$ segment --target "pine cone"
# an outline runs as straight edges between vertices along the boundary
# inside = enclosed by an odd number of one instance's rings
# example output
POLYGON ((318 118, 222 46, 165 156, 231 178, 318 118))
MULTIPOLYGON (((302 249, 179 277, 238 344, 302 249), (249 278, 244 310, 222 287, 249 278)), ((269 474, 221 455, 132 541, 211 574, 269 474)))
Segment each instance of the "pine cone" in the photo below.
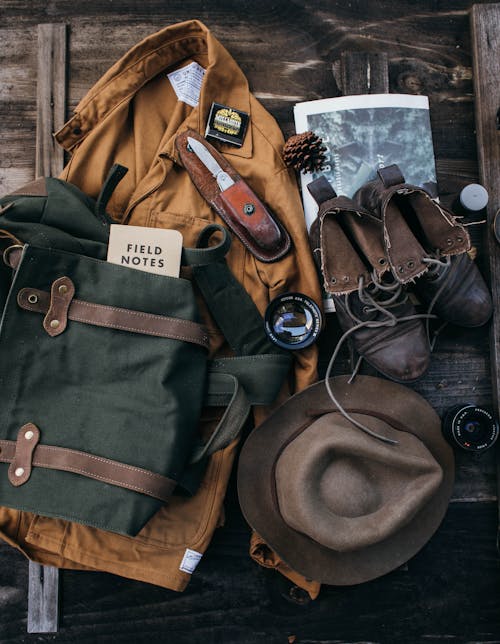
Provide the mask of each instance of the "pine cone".
POLYGON ((298 171, 308 172, 319 171, 323 169, 326 159, 325 154, 326 148, 323 144, 323 140, 311 131, 291 136, 286 142, 283 149, 283 159, 286 165, 298 171))

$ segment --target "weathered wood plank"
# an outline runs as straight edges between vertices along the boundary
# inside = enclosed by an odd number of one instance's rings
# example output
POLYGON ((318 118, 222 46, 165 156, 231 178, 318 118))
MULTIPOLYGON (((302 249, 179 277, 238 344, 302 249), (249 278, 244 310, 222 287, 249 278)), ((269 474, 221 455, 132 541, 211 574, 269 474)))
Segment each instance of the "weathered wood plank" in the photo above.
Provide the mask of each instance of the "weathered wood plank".
POLYGON ((340 64, 340 75, 337 81, 340 89, 344 95, 366 94, 389 93, 389 85, 388 57, 386 52, 377 53, 355 52, 342 52, 340 64))
MULTIPOLYGON (((488 5, 474 5, 471 12, 471 24, 473 51, 474 84, 476 99, 475 112, 476 116, 478 156, 481 182, 488 190, 490 198, 487 208, 488 229, 487 242, 489 260, 490 282, 494 302, 498 304, 500 296, 500 246, 492 233, 494 218, 500 207, 500 129, 498 118, 500 107, 500 3, 488 5)), ((495 307, 490 333, 491 359, 491 369, 493 389, 492 394, 497 416, 500 416, 500 311, 495 307)), ((498 474, 497 479, 500 483, 500 452, 498 452, 498 474)), ((500 548, 500 526, 499 524, 497 542, 500 548)))
POLYGON ((64 151, 54 140, 53 133, 64 124, 66 111, 66 65, 67 29, 65 24, 40 24, 38 30, 38 66, 37 99, 36 150, 35 176, 58 176, 64 165, 64 151))
POLYGON ((27 633, 48 633, 57 632, 58 628, 59 612, 59 570, 51 566, 44 566, 29 560, 28 601, 27 633))
MULTIPOLYGON (((38 28, 38 67, 37 100, 36 149, 35 176, 56 176, 62 171, 64 164, 63 150, 56 146, 52 133, 64 124, 66 104, 66 63, 67 27, 63 24, 41 24, 38 28)), ((57 632, 59 616, 59 570, 51 566, 45 566, 29 561, 28 601, 28 622, 27 629, 29 633, 38 633, 57 632)))

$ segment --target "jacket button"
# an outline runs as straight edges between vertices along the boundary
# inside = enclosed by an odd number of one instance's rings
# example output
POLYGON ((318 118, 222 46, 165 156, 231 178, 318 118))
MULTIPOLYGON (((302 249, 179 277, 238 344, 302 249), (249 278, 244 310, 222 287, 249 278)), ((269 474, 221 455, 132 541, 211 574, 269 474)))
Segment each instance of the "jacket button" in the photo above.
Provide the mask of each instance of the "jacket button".
POLYGON ((26 440, 31 440, 33 438, 34 434, 34 432, 30 430, 28 430, 25 434, 24 436, 26 440))
POLYGON ((17 477, 21 477, 24 473, 25 472, 24 468, 20 467, 15 469, 15 476, 17 477))
POLYGON ((56 328, 60 325, 60 321, 56 319, 52 319, 50 323, 50 327, 55 329, 56 328))

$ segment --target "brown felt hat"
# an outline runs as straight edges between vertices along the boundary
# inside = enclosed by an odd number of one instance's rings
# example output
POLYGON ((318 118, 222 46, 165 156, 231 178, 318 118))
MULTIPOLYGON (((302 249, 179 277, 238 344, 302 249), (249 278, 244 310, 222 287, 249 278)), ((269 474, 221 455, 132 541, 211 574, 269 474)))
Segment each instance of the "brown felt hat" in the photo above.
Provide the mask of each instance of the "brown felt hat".
POLYGON ((454 480, 454 454, 442 436, 439 417, 428 403, 410 388, 379 378, 358 375, 351 385, 346 377, 333 378, 330 382, 337 399, 353 418, 377 433, 398 442, 390 444, 368 435, 342 416, 331 400, 322 381, 293 396, 252 432, 243 446, 238 467, 238 492, 242 510, 249 524, 289 566, 307 578, 328 584, 341 585, 357 584, 383 575, 404 563, 423 547, 438 527, 446 511, 454 480))

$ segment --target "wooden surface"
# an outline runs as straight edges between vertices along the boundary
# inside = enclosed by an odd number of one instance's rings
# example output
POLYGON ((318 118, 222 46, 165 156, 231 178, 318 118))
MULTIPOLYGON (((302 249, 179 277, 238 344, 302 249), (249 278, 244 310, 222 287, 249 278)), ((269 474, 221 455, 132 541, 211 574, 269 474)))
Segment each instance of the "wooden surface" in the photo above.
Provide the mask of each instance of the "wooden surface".
MULTIPOLYGON (((108 67, 140 39, 168 24, 197 17, 208 25, 241 66, 255 94, 278 121, 286 137, 294 132, 292 110, 295 102, 339 95, 343 90, 343 57, 351 53, 387 55, 389 91, 429 95, 440 192, 446 202, 465 184, 479 179, 475 121, 473 65, 468 1, 403 0, 396 4, 387 0, 249 1, 151 0, 113 2, 109 0, 30 2, 0 0, 0 141, 0 193, 5 193, 34 178, 37 113, 37 39, 39 23, 69 23, 68 113, 108 67)), ((423 550, 402 569, 369 583, 350 588, 324 588, 315 603, 289 597, 289 585, 280 575, 257 567, 247 556, 249 530, 239 512, 233 483, 228 491, 226 527, 219 530, 186 591, 181 594, 102 573, 64 572, 62 576, 62 610, 60 632, 54 635, 26 634, 28 568, 24 559, 6 544, 0 544, 0 642, 109 642, 226 643, 439 642, 500 642, 500 568, 495 543, 497 527, 497 497, 495 455, 492 451, 479 459, 457 453, 457 477, 450 509, 440 529, 423 550)), ((451 405, 466 401, 490 405, 493 400, 489 338, 485 329, 469 330, 448 327, 439 339, 428 375, 413 387, 425 396, 440 414, 451 405)), ((480 267, 487 270, 490 233, 486 226, 471 228, 480 267)), ((322 356, 325 361, 336 337, 321 338, 322 356)), ((492 88, 499 89, 498 60, 495 74, 490 69, 492 88)), ((487 189, 500 190, 498 172, 487 189)), ((483 146, 499 145, 491 136, 483 146)))
MULTIPOLYGON (((483 184, 491 186, 487 212, 488 227, 492 232, 496 216, 500 208, 500 83, 495 80, 500 78, 500 12, 497 5, 482 6, 475 5, 471 14, 471 27, 473 51, 474 86, 476 99, 476 117, 477 143, 480 179, 483 184)), ((496 314, 490 326, 491 367, 493 402, 498 414, 500 408, 500 402, 498 394, 500 383, 500 314, 496 314)), ((500 275, 500 245, 493 233, 487 236, 487 247, 492 295, 497 302, 500 295, 500 281, 494 277, 500 275)), ((500 481, 500 461, 497 461, 497 488, 500 481)), ((496 541, 500 543, 500 532, 496 541)))

